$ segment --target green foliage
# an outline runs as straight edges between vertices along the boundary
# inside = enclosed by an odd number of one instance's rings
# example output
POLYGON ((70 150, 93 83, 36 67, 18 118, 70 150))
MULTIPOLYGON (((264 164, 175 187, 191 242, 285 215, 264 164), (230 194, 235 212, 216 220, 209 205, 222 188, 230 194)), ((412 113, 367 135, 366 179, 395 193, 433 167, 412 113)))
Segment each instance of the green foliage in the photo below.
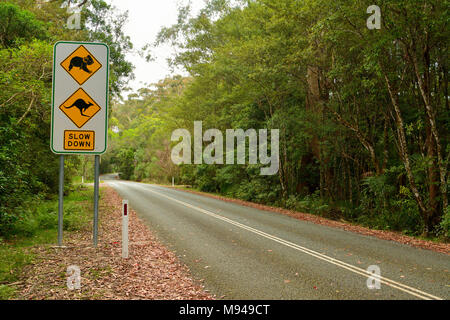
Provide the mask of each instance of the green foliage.
POLYGON ((306 212, 314 214, 333 219, 335 219, 339 217, 342 218, 341 213, 342 208, 339 208, 335 206, 328 204, 326 200, 321 197, 319 192, 316 191, 303 197, 291 195, 286 200, 283 205, 285 207, 291 210, 302 212, 306 212), (338 216, 334 216, 336 212, 338 212, 338 216))
POLYGON ((10 245, 4 244, 0 242, 0 257, 1 255, 0 264, 0 300, 5 300, 9 299, 15 295, 15 288, 7 285, 9 283, 13 283, 19 280, 20 273, 24 266, 28 264, 32 261, 33 256, 29 254, 22 248, 15 248, 10 245))
POLYGON ((133 149, 121 149, 116 158, 115 159, 116 167, 120 175, 121 180, 122 179, 129 180, 133 179, 134 175, 134 161, 135 153, 133 149))
POLYGON ((216 184, 213 179, 210 178, 215 176, 216 167, 208 165, 204 164, 206 165, 200 165, 196 166, 195 170, 196 170, 194 175, 196 176, 195 182, 195 186, 201 191, 206 192, 218 192, 216 184))
POLYGON ((442 221, 440 225, 441 229, 441 232, 445 238, 450 239, 450 210, 447 206, 447 209, 443 217, 442 221))
MULTIPOLYGON (((62 1, 52 1, 36 5, 35 1, 22 0, 0 1, 0 19, 2 27, 0 29, 0 237, 16 235, 32 235, 40 228, 55 226, 54 207, 44 212, 36 212, 35 202, 50 198, 58 192, 58 157, 49 150, 51 107, 51 99, 53 44, 59 40, 104 41, 112 45, 112 62, 114 66, 111 71, 113 81, 111 91, 116 97, 131 75, 132 66, 125 58, 125 54, 131 47, 130 40, 122 33, 122 27, 126 20, 126 16, 119 13, 112 7, 101 1, 92 1, 82 14, 85 25, 81 31, 66 29, 67 12, 61 7, 62 1)), ((90 179, 89 174, 92 170, 92 162, 84 157, 66 157, 65 166, 65 191, 69 192, 74 174, 90 179)), ((75 228, 81 224, 75 219, 77 208, 68 206, 67 228, 75 228)))
MULTIPOLYGON (((58 225, 58 203, 56 200, 44 201, 36 199, 32 203, 40 203, 37 206, 26 203, 16 208, 14 218, 9 221, 7 228, 0 229, 0 236, 7 238, 16 237, 31 237, 43 230, 56 230, 58 225)), ((83 203, 90 201, 92 197, 92 192, 87 190, 83 191, 78 190, 73 192, 65 198, 64 207, 64 230, 70 231, 82 229, 88 223, 88 217, 86 214, 87 209, 83 203)))
POLYGON ((10 287, 6 285, 0 285, 0 300, 6 300, 13 296, 14 296, 15 291, 14 288, 10 287))
POLYGON ((11 47, 15 46, 21 42, 37 38, 35 37, 42 39, 46 37, 46 33, 43 22, 36 19, 33 13, 26 10, 23 10, 18 6, 12 3, 4 2, 0 2, 0 20, 2 23, 2 27, 0 31, 0 45, 4 47, 11 47))
POLYGON ((306 196, 297 203, 299 204, 295 207, 299 211, 305 211, 320 215, 327 215, 325 214, 329 212, 330 206, 325 202, 323 198, 321 198, 319 193, 315 191, 315 193, 306 196))
POLYGON ((391 170, 380 176, 366 178, 363 184, 361 203, 358 209, 360 214, 357 220, 362 223, 371 227, 381 229, 401 231, 408 234, 419 235, 423 232, 423 221, 421 217, 416 203, 409 189, 405 186, 396 184, 395 179, 399 169, 391 170))

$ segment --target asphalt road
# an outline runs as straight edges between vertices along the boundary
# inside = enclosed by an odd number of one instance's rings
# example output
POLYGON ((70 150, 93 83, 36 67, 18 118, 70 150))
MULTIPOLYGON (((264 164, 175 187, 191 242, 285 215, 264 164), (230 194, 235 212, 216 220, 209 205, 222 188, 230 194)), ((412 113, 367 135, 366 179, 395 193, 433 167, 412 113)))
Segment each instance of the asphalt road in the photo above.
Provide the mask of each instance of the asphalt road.
POLYGON ((450 256, 397 243, 295 219, 281 214, 264 211, 164 187, 120 180, 108 180, 112 176, 102 176, 103 180, 115 189, 146 222, 159 239, 179 256, 180 260, 189 266, 195 279, 204 279, 204 286, 214 294, 225 299, 446 299, 450 299, 450 256), (374 265, 378 266, 381 273, 381 289, 369 289, 366 283, 373 284, 366 269, 374 265))

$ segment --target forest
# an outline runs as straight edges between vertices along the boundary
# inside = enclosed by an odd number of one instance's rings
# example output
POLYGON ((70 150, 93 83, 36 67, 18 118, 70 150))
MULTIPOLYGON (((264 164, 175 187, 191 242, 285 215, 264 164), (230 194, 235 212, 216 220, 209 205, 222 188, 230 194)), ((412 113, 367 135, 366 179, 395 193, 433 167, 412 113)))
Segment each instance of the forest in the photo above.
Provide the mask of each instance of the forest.
MULTIPOLYGON (((39 229, 47 225, 56 226, 57 212, 54 207, 44 212, 39 211, 39 204, 55 198, 58 191, 58 156, 51 152, 49 143, 50 135, 53 44, 60 40, 95 41, 108 43, 111 49, 110 84, 111 100, 117 99, 131 76, 133 68, 132 64, 125 59, 126 52, 132 49, 132 44, 127 36, 123 34, 122 28, 127 19, 126 14, 119 12, 104 1, 91 0, 89 6, 83 8, 82 15, 83 29, 68 29, 66 23, 70 14, 64 6, 63 1, 8 0, 0 2, 0 85, 0 239, 15 236, 31 236, 39 229)), ((92 166, 90 156, 74 156, 65 158, 65 192, 70 193, 74 177, 79 176, 92 166)))
POLYGON ((371 30, 366 27, 368 1, 290 0, 262 0, 242 2, 213 1, 195 17, 190 12, 189 7, 180 7, 178 23, 162 29, 157 39, 150 47, 167 43, 176 48, 171 64, 188 70, 189 76, 168 78, 142 90, 114 107, 111 123, 117 130, 111 133, 110 151, 103 159, 126 179, 169 182, 173 175, 178 184, 193 186, 199 190, 354 222, 376 228, 396 230, 415 235, 444 234, 449 230, 448 191, 449 131, 448 76, 448 1, 377 1, 382 13, 381 30, 371 30), (171 132, 179 127, 192 131, 194 121, 203 121, 203 128, 232 129, 280 129, 280 167, 277 176, 260 176, 258 165, 174 165, 170 160, 172 146, 171 132))
MULTIPOLYGON (((83 29, 75 31, 63 28, 67 14, 61 7, 62 1, 50 1, 36 7, 35 1, 0 1, 0 19, 5 27, 0 32, 0 237, 16 232, 33 202, 53 196, 57 190, 57 157, 49 149, 52 44, 61 39, 107 42, 111 48, 111 107, 108 151, 101 159, 101 172, 119 172, 122 179, 168 184, 174 176, 176 184, 244 200, 309 213, 379 229, 397 231, 410 235, 448 240, 450 236, 450 211, 448 207, 448 166, 450 154, 448 83, 449 0, 250 0, 244 1, 210 0, 198 14, 193 14, 189 5, 180 5, 177 23, 161 29, 156 40, 148 43, 140 52, 151 64, 154 47, 170 44, 174 52, 169 62, 174 70, 185 70, 184 74, 171 76, 125 97, 122 93, 132 75, 133 67, 124 57, 134 46, 121 30, 128 18, 101 0, 92 0, 82 13, 83 29), (177 142, 171 141, 172 132, 182 127, 193 133, 195 121, 203 121, 203 128, 232 129, 279 129, 279 171, 273 176, 260 175, 261 164, 173 164, 170 152, 177 142), (375 3, 381 10, 381 29, 369 29, 367 8, 375 3)), ((92 157, 71 156, 66 163, 68 189, 75 176, 89 177, 92 173, 92 157)))

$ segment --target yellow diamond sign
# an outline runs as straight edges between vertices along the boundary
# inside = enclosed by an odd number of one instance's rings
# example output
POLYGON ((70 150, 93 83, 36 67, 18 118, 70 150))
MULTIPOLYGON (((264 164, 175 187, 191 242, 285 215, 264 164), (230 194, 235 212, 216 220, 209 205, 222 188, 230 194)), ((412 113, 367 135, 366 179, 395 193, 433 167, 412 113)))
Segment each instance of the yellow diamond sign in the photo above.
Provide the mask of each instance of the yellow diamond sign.
POLYGON ((82 45, 81 45, 60 64, 73 78, 80 86, 84 83, 102 67, 102 66, 92 54, 82 45))
POLYGON ((78 128, 81 128, 101 110, 101 109, 95 101, 81 88, 80 88, 62 104, 59 108, 78 128))

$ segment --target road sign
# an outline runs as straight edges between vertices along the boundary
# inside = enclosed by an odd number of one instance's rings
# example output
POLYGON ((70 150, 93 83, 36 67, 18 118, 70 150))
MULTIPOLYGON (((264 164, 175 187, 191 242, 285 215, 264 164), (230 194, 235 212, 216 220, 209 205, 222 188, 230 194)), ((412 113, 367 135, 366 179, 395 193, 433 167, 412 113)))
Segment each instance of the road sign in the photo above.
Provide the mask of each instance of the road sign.
POLYGON ((81 88, 80 88, 62 104, 59 108, 78 128, 81 128, 101 110, 101 109, 95 101, 81 88))
POLYGON ((84 83, 100 69, 102 65, 95 57, 92 53, 87 50, 85 46, 81 45, 60 64, 73 78, 80 86, 84 83))
POLYGON ((107 45, 102 43, 95 43, 60 41, 55 44, 54 49, 52 115, 51 150, 57 154, 103 154, 107 147, 108 96, 109 56, 109 49, 107 45))
POLYGON ((68 130, 64 132, 64 150, 89 150, 91 151, 95 149, 95 131, 72 131, 68 130))

